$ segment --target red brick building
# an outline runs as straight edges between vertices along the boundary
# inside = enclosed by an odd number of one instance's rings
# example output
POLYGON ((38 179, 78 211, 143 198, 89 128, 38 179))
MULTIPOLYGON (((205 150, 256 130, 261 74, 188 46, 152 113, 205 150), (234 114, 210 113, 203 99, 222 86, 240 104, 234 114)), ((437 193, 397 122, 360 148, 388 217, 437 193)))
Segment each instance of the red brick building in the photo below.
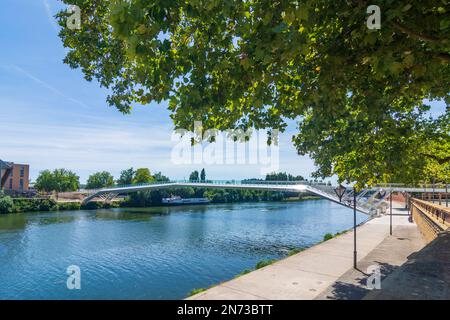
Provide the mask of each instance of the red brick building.
POLYGON ((7 162, 0 160, 0 189, 6 191, 27 191, 29 188, 29 165, 23 164, 18 164, 10 162, 7 162))

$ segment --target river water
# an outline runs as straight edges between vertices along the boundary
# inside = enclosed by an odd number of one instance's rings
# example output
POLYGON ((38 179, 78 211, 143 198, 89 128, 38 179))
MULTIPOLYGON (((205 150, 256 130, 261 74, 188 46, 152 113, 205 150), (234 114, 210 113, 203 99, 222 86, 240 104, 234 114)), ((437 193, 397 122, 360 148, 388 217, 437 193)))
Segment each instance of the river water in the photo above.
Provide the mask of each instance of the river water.
MULTIPOLYGON (((252 268, 261 260, 283 258, 290 249, 310 246, 322 240, 325 233, 334 233, 350 228, 354 222, 352 210, 325 200, 308 200, 297 202, 267 202, 175 207, 160 207, 140 209, 114 209, 90 211, 77 211, 0 215, 0 299, 183 299, 192 289, 207 287, 232 278, 244 270, 252 268), (69 290, 67 286, 67 268, 74 265, 80 268, 80 289, 69 290)), ((368 218, 358 213, 358 223, 368 218)))

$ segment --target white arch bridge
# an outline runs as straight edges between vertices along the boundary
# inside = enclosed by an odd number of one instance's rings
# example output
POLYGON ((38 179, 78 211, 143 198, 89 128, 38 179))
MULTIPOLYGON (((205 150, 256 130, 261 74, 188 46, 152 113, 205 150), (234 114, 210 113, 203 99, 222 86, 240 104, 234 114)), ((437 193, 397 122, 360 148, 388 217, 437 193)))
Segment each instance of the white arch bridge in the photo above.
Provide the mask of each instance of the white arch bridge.
POLYGON ((159 182, 144 184, 113 187, 87 191, 88 195, 84 198, 83 203, 87 203, 95 199, 100 199, 104 201, 110 201, 119 195, 123 195, 135 192, 171 188, 191 187, 198 188, 244 189, 287 192, 302 193, 308 193, 316 195, 347 207, 354 208, 355 198, 356 200, 356 210, 365 214, 373 215, 385 202, 385 198, 392 192, 414 193, 433 192, 447 192, 447 188, 437 188, 429 186, 421 187, 407 187, 397 184, 392 184, 374 187, 365 189, 355 195, 352 187, 339 190, 335 187, 321 183, 311 183, 300 181, 240 181, 236 180, 224 181, 215 180, 202 182, 182 181, 159 182))

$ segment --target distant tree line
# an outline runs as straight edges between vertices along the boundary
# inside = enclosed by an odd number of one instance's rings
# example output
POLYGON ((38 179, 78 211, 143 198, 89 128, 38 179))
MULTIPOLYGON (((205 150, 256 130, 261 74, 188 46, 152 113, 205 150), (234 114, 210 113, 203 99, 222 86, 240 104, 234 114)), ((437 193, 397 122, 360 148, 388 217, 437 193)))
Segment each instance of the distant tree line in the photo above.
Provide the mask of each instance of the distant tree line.
MULTIPOLYGON (((96 172, 90 175, 85 186, 86 189, 96 189, 120 185, 128 185, 158 182, 168 182, 171 180, 160 172, 153 173, 147 168, 139 168, 135 170, 132 168, 121 171, 119 178, 116 180, 111 173, 106 171, 96 172)), ((34 186, 38 191, 47 192, 69 192, 79 190, 81 185, 79 180, 79 176, 72 171, 62 168, 63 169, 45 170, 41 172, 35 182, 34 186)), ((300 175, 296 176, 285 172, 273 172, 266 175, 265 179, 256 178, 246 179, 242 182, 263 181, 309 181, 300 175)), ((197 170, 192 171, 189 176, 189 181, 196 182, 207 182, 206 173, 204 167, 200 172, 197 170)))
MULTIPOLYGON (((106 171, 97 172, 90 175, 87 180, 85 188, 88 189, 96 189, 114 186, 115 185, 126 185, 169 181, 169 178, 158 172, 152 175, 148 168, 140 168, 136 170, 129 168, 121 172, 119 179, 115 180, 112 174, 106 171)), ((71 171, 66 169, 56 169, 52 171, 48 170, 41 171, 33 187, 40 192, 70 192, 79 190, 81 185, 78 175, 71 171)))
MULTIPOLYGON (((287 192, 279 192, 258 190, 234 189, 221 188, 210 189, 198 187, 194 187, 185 188, 170 188, 148 191, 137 192, 130 194, 125 202, 125 205, 137 207, 142 207, 156 205, 160 205, 163 198, 174 196, 178 196, 185 198, 204 197, 210 199, 212 203, 227 203, 240 202, 263 201, 279 201, 292 196, 297 196, 297 193, 287 192)), ((272 173, 265 176, 265 179, 248 179, 244 181, 304 181, 305 179, 301 176, 295 176, 285 173, 272 173)), ((197 169, 190 173, 189 177, 189 181, 194 182, 208 182, 204 168, 199 172, 197 169)), ((162 179, 158 181, 170 181, 162 179)))
MULTIPOLYGON (((162 198, 173 196, 179 196, 184 198, 201 197, 205 197, 209 199, 214 203, 226 203, 248 201, 278 201, 288 197, 297 195, 292 193, 254 190, 215 189, 195 188, 169 188, 150 191, 143 191, 130 194, 124 202, 124 206, 136 206, 141 207, 161 204, 162 198)), ((89 176, 85 188, 88 189, 97 189, 119 185, 128 185, 158 182, 170 182, 169 178, 160 172, 153 173, 147 168, 129 168, 120 172, 119 178, 116 180, 111 173, 106 171, 96 172, 89 176)), ((38 191, 45 192, 67 192, 79 190, 80 186, 79 177, 71 171, 66 169, 57 169, 53 171, 46 170, 41 172, 36 180, 35 187, 38 191)), ((301 175, 295 176, 285 172, 274 172, 266 175, 265 179, 247 179, 243 181, 249 183, 257 181, 307 181, 301 175)), ((204 168, 199 171, 197 170, 192 171, 189 176, 189 181, 196 182, 207 182, 207 176, 204 168)))

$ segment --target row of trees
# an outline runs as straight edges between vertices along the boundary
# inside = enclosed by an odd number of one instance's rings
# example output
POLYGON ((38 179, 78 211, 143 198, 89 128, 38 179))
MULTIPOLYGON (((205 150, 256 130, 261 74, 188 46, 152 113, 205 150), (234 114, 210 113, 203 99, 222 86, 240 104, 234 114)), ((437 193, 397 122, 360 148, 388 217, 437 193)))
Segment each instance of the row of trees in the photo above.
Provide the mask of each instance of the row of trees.
MULTIPOLYGON (((114 186, 115 185, 125 185, 158 182, 167 182, 171 180, 160 172, 158 172, 152 175, 148 168, 140 168, 136 170, 131 168, 121 171, 119 178, 115 180, 112 174, 106 171, 97 172, 90 175, 87 180, 86 189, 95 189, 114 186)), ((69 192, 78 190, 80 186, 79 176, 67 169, 56 169, 52 171, 46 169, 40 173, 35 183, 35 187, 38 191, 49 192, 69 192)), ((306 180, 301 176, 294 176, 285 172, 273 173, 266 174, 265 181, 302 181, 306 180)), ((206 182, 206 170, 203 168, 200 173, 196 170, 189 175, 189 181, 199 181, 206 182)), ((246 181, 264 181, 260 179, 250 179, 246 181)))
POLYGON ((203 168, 200 173, 196 170, 191 173, 189 177, 189 181, 198 181, 205 182, 206 180, 206 173, 204 168, 203 168))
MULTIPOLYGON (((140 168, 136 170, 129 168, 121 172, 119 179, 115 180, 112 174, 106 171, 97 172, 89 176, 87 181, 86 188, 89 189, 95 189, 113 186, 114 184, 122 185, 148 183, 155 181, 159 182, 166 181, 170 179, 159 172, 152 175, 148 168, 140 168)), ((80 183, 79 176, 67 169, 56 169, 52 171, 45 170, 40 173, 35 183, 35 187, 38 191, 47 192, 70 192, 80 189, 80 183)))
POLYGON ((277 173, 278 172, 275 172, 267 174, 265 180, 268 181, 305 181, 305 179, 304 177, 300 175, 298 176, 294 176, 285 172, 281 172, 277 173))
MULTIPOLYGON (((194 188, 168 188, 159 190, 147 191, 132 193, 126 201, 125 205, 137 207, 142 207, 162 204, 161 203, 162 198, 173 196, 179 196, 183 198, 204 197, 208 198, 214 203, 227 203, 253 201, 279 201, 287 197, 296 195, 296 194, 284 192, 277 192, 253 190, 216 189, 194 188)), ((306 181, 302 176, 294 176, 285 172, 277 173, 274 172, 266 175, 265 179, 252 179, 244 180, 249 182, 256 181, 306 181)), ((189 181, 195 181, 206 182, 206 172, 203 168, 200 173, 195 169, 189 176, 189 181)))
POLYGON ((129 196, 123 205, 133 207, 143 207, 160 205, 162 198, 173 196, 179 196, 183 198, 205 197, 209 199, 214 203, 227 203, 240 202, 263 201, 279 201, 289 196, 296 196, 296 194, 283 192, 277 192, 253 190, 247 190, 241 189, 237 190, 233 189, 216 189, 190 188, 171 188, 148 191, 143 191, 130 194, 129 196))
POLYGON ((119 185, 123 185, 138 184, 156 182, 169 181, 169 178, 163 175, 159 172, 153 175, 148 168, 140 168, 136 170, 129 168, 121 172, 119 179, 115 180, 111 173, 104 171, 95 173, 89 176, 86 186, 87 189, 95 189, 113 186, 115 184, 119 185))

